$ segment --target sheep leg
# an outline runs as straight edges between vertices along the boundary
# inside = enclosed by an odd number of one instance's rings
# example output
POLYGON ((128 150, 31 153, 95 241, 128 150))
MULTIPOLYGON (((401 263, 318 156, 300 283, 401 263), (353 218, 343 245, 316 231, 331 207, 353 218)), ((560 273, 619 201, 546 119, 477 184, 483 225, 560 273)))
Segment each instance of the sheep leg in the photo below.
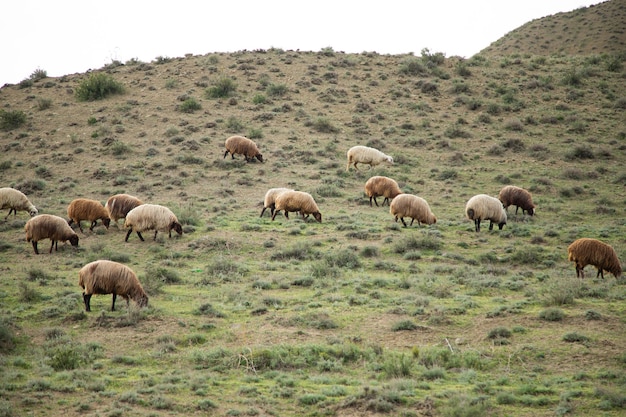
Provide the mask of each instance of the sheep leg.
POLYGON ((284 210, 284 214, 287 219, 289 219, 288 213, 290 213, 286 210, 284 210))
POLYGON ((32 241, 32 244, 35 254, 39 255, 37 254, 39 254, 37 246, 37 242, 36 241, 32 241))
POLYGON ((132 232, 132 228, 130 229, 129 229, 125 238, 125 242, 127 242, 129 237, 132 232))
POLYGON ((281 210, 275 210, 272 214, 271 220, 274 221, 274 220, 276 216, 279 212, 281 210))
POLYGON ((227 156, 229 152, 227 149, 226 152, 225 151, 223 159, 225 159, 226 155, 227 156))
POLYGON ((372 201, 373 199, 376 204, 377 207, 378 205, 378 204, 375 197, 370 196, 369 201, 370 207, 373 207, 372 201))
POLYGON ((478 232, 480 231, 480 219, 476 219, 474 220, 475 224, 475 231, 478 232))
POLYGON ((401 222, 403 223, 404 227, 407 227, 407 225, 403 218, 404 217, 400 217, 401 222))
POLYGON ((115 311, 114 307, 115 305, 116 298, 117 296, 115 292, 113 292, 112 295, 112 304, 111 311, 115 311))
POLYGON ((90 231, 93 231, 94 228, 97 224, 97 220, 93 221, 92 221, 90 228, 90 231))
POLYGON ((385 201, 389 207, 390 204, 389 199, 390 198, 386 197, 385 198, 383 201, 382 206, 386 205, 385 204, 385 201))
MULTIPOLYGON (((55 245, 55 241, 53 239, 52 241, 49 253, 51 254, 53 249, 55 245)), ((57 244, 57 249, 56 249, 58 252, 58 246, 57 244)))
MULTIPOLYGON (((412 226, 415 219, 413 217, 410 224, 410 226, 412 226)), ((419 222, 418 220, 418 224, 419 226, 419 222)))
MULTIPOLYGON (((520 206, 516 206, 516 209, 515 214, 517 215, 519 207, 520 206)), ((524 209, 523 212, 524 214, 524 209)))
POLYGON ((87 312, 89 312, 91 311, 90 306, 90 302, 91 294, 89 294, 83 293, 83 297, 85 306, 87 312))
POLYGON ((490 223, 489 230, 493 230, 493 226, 494 224, 492 220, 490 220, 490 223))
MULTIPOLYGON (((156 240, 157 235, 158 231, 159 230, 155 230, 155 232, 153 240, 156 240)), ((171 239, 171 229, 170 232, 170 236, 169 236, 171 239)))
POLYGON ((260 217, 262 217, 266 209, 266 207, 264 207, 261 212, 260 217))
POLYGON ((139 231, 136 232, 141 241, 144 241, 144 239, 139 231))
POLYGON ((583 268, 585 267, 582 267, 578 264, 576 264, 576 270, 577 278, 578 278, 584 279, 584 272, 583 268))
POLYGON ((603 280, 604 279, 603 272, 603 268, 599 267, 597 267, 597 272, 598 270, 597 274, 596 279, 600 276, 601 276, 603 280))

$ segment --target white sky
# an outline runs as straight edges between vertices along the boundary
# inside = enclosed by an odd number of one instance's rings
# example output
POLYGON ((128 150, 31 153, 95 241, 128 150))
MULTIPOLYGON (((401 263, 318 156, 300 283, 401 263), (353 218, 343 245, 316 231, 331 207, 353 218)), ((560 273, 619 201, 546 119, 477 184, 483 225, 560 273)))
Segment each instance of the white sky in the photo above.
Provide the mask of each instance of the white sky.
POLYGON ((133 57, 147 63, 158 57, 180 57, 188 53, 199 55, 216 52, 279 48, 286 50, 318 51, 326 47, 347 53, 376 52, 382 54, 420 53, 423 48, 428 48, 431 53, 442 52, 448 57, 457 55, 469 58, 507 33, 535 19, 600 3, 601 0, 440 0, 333 1, 265 0, 176 1, 111 0, 7 0, 0 7, 0 87, 7 83, 17 84, 39 68, 54 77, 100 68, 114 60, 125 62, 133 57))

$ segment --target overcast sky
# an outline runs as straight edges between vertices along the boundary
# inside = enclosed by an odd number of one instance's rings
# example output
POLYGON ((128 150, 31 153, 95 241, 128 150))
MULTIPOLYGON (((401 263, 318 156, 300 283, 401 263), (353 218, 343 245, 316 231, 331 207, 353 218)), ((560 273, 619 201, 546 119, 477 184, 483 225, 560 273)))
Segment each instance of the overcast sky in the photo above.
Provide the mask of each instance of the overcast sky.
POLYGON ((147 63, 158 57, 181 57, 188 53, 199 55, 216 52, 279 48, 286 50, 318 51, 327 47, 348 53, 375 52, 382 54, 420 53, 424 48, 450 56, 471 57, 507 33, 532 20, 561 12, 566 12, 602 2, 583 0, 404 0, 371 1, 319 0, 315 1, 275 0, 168 1, 118 0, 97 1, 85 0, 8 0, 0 8, 0 85, 18 83, 39 68, 54 77, 100 68, 114 60, 125 62, 133 58, 147 63))

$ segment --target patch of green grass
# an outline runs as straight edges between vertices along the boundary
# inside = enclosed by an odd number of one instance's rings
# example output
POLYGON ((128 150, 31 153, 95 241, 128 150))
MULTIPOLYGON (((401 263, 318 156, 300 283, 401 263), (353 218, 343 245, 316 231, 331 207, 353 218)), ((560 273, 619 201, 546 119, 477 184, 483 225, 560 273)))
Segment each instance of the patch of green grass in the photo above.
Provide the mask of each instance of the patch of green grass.
POLYGON ((88 101, 101 100, 111 95, 117 94, 121 94, 125 91, 123 85, 117 81, 111 76, 105 73, 97 72, 98 73, 93 73, 86 79, 81 82, 75 91, 75 96, 78 101, 88 101))
POLYGON ((13 130, 25 124, 27 117, 26 113, 20 110, 12 110, 8 111, 0 108, 0 129, 8 131, 13 130))

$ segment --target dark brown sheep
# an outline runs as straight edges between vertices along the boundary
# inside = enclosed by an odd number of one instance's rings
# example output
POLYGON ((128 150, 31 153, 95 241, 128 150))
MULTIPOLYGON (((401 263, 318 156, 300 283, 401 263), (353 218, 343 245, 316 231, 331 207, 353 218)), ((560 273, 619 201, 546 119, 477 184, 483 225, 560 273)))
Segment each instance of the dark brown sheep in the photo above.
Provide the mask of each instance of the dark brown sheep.
POLYGON ((597 269, 596 279, 600 276, 604 279, 603 270, 611 273, 617 278, 621 277, 622 270, 620 262, 613 247, 596 239, 588 238, 580 238, 572 243, 568 248, 568 260, 575 263, 577 277, 584 278, 584 272, 583 270, 586 265, 594 265, 597 269))
POLYGON ((516 206, 515 214, 517 214, 519 208, 522 208, 523 214, 527 212, 530 216, 534 215, 535 207, 536 207, 532 200, 532 196, 530 192, 520 187, 510 185, 504 187, 500 190, 498 198, 502 203, 506 211, 511 204, 516 206))
POLYGON ((249 139, 242 136, 232 136, 227 138, 225 142, 225 146, 226 150, 224 154, 224 158, 230 153, 233 160, 236 154, 242 154, 247 162, 251 162, 255 158, 262 162, 263 162, 263 157, 258 148, 255 142, 249 139))

